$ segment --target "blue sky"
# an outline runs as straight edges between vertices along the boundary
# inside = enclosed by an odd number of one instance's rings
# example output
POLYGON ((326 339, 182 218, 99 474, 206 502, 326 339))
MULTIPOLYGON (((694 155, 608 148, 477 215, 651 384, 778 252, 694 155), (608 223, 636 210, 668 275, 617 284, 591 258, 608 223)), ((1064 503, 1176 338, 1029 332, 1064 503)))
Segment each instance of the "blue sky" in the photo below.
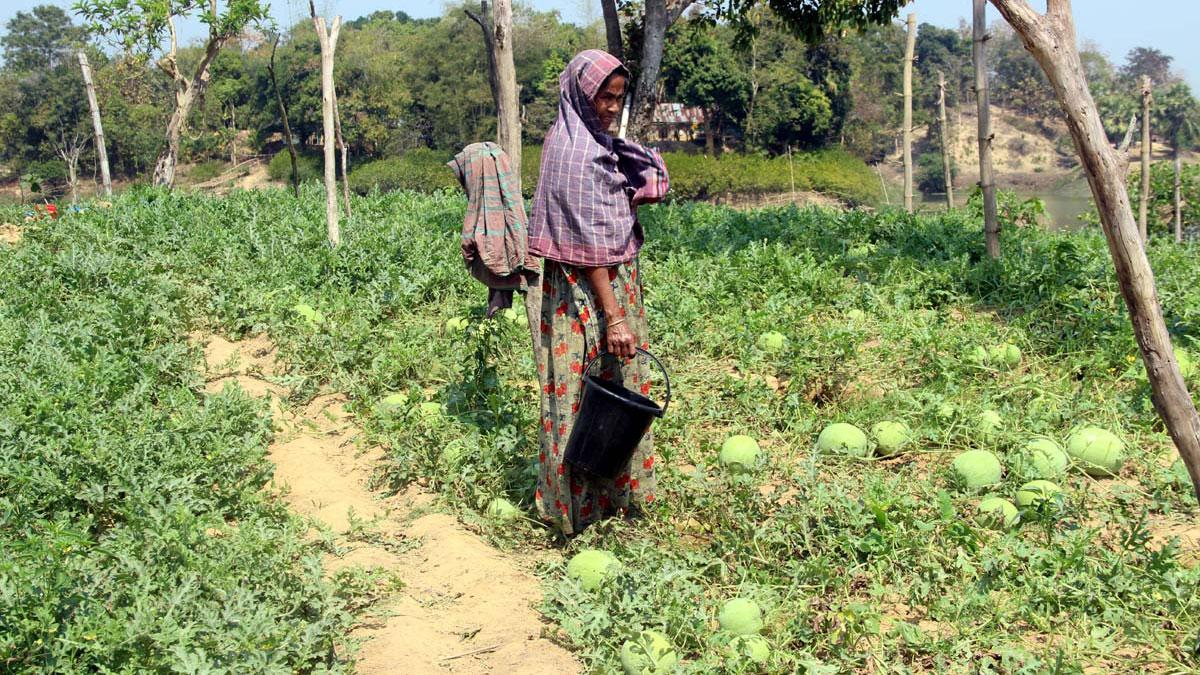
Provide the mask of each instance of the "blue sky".
MULTIPOLYGON (((1200 93, 1200 41, 1195 34, 1200 24, 1200 2, 1177 0, 1138 0, 1135 11, 1127 0, 1077 0, 1073 3, 1079 39, 1093 41, 1119 65, 1129 50, 1137 46, 1153 46, 1174 57, 1174 65, 1196 91, 1200 93)), ((330 14, 339 13, 349 19, 382 9, 404 11, 415 17, 439 16, 446 5, 437 0, 316 0, 318 9, 330 14)), ((969 16, 970 0, 915 0, 904 11, 915 11, 919 21, 952 27, 969 16)), ((599 16, 599 0, 532 0, 532 5, 543 10, 558 10, 565 20, 579 22, 599 16)), ((271 0, 272 13, 280 24, 286 25, 308 15, 308 0, 271 0)), ((6 23, 17 11, 26 11, 38 4, 56 4, 69 9, 71 0, 4 0, 0 9, 0 24, 6 23)), ((199 25, 190 25, 181 30, 185 39, 197 37, 202 34, 199 25)), ((996 11, 989 5, 989 21, 998 18, 996 11)), ((1045 4, 1036 0, 1032 3, 1040 10, 1045 4)))

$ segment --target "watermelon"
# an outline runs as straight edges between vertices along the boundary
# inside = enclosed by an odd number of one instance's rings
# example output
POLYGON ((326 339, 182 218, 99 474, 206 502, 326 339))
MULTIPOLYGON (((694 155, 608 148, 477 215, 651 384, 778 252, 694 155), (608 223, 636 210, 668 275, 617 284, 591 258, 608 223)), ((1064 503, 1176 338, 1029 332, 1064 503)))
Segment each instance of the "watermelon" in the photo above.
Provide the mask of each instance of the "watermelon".
POLYGON ((399 393, 393 393, 381 398, 376 404, 376 410, 380 413, 389 413, 394 412, 409 401, 407 395, 399 393))
POLYGON ((884 457, 890 457, 899 454, 912 440, 912 433, 908 426, 902 422, 892 421, 881 421, 871 427, 871 435, 876 445, 877 454, 884 457))
POLYGON ((750 635, 759 633, 763 627, 763 621, 762 612, 758 604, 751 600, 743 598, 735 598, 725 603, 719 611, 718 621, 723 631, 736 635, 750 635))
POLYGON ((867 438, 864 432, 856 426, 846 423, 835 423, 826 427, 819 435, 817 441, 817 449, 823 452, 847 454, 857 457, 867 457, 869 453, 867 438))
POLYGON ((1061 490, 1056 484, 1046 480, 1035 480, 1027 483, 1020 488, 1017 494, 1016 501, 1018 506, 1024 509, 1033 508, 1055 499, 1060 498, 1061 490))
POLYGON ((988 350, 988 364, 998 369, 1011 369, 1016 368, 1020 364, 1022 357, 1020 349, 1015 345, 1009 343, 1005 343, 1000 345, 995 345, 988 350))
POLYGON ((1023 474, 1031 478, 1048 479, 1057 477, 1065 470, 1069 463, 1069 458, 1058 443, 1051 439, 1042 437, 1030 440, 1025 444, 1020 459, 1023 474))
POLYGON ((1124 461, 1124 444, 1116 435, 1100 427, 1088 426, 1074 430, 1069 438, 1066 453, 1088 474, 1094 476, 1112 476, 1119 472, 1124 461))
POLYGON ((626 675, 660 675, 674 672, 678 657, 668 638, 659 632, 644 629, 637 637, 623 643, 620 655, 622 666, 626 675))
POLYGON ((999 413, 994 410, 987 409, 981 412, 976 423, 976 430, 982 439, 989 440, 994 438, 1003 425, 1002 419, 999 413))
POLYGON ((771 645, 762 635, 753 634, 751 635, 739 635, 729 642, 727 649, 727 654, 730 658, 747 660, 758 665, 765 665, 771 656, 771 645))
POLYGON ((435 417, 440 415, 443 411, 442 405, 438 402, 428 401, 420 404, 419 409, 421 416, 426 417, 435 417))
POLYGON ((612 554, 606 551, 594 549, 585 549, 571 558, 567 565, 566 570, 568 577, 577 580, 582 588, 589 591, 597 589, 605 579, 612 577, 619 571, 620 563, 612 554))
POLYGON ((746 473, 753 470, 757 462, 760 451, 758 443, 752 437, 744 435, 733 435, 723 443, 719 455, 719 463, 731 473, 746 473))
POLYGON ((988 349, 981 345, 975 345, 966 352, 966 360, 971 363, 981 366, 987 366, 990 362, 990 354, 988 349))
POLYGON ((775 331, 771 331, 761 335, 758 339, 757 344, 760 349, 767 352, 778 352, 785 348, 788 339, 781 333, 775 331))
POLYGON ((518 519, 521 514, 518 508, 505 498, 499 497, 492 499, 487 506, 487 515, 491 518, 498 521, 510 521, 518 519))
POLYGON ((448 332, 463 332, 468 328, 469 322, 466 318, 458 317, 453 317, 446 322, 445 327, 448 332))
POLYGON ((960 484, 970 489, 975 489, 1000 483, 1002 472, 1001 464, 995 455, 989 451, 979 450, 971 450, 962 453, 955 458, 952 465, 954 473, 960 484))
POLYGON ((852 322, 859 322, 865 319, 866 317, 865 313, 861 309, 855 308, 851 308, 847 313, 847 319, 852 322))
POLYGON ((1019 513, 1017 507, 1007 500, 996 496, 990 496, 981 500, 977 506, 981 521, 988 527, 995 529, 1009 529, 1016 525, 1019 519, 1019 513))
POLYGON ((294 311, 307 321, 310 325, 314 326, 322 324, 325 319, 322 313, 306 303, 300 303, 292 307, 294 311))

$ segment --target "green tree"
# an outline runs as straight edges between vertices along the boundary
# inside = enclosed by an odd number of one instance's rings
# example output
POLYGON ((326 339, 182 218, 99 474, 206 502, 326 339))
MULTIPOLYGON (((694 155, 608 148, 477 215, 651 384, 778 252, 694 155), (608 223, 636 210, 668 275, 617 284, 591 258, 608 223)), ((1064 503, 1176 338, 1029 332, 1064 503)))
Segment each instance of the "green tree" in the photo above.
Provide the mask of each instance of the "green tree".
POLYGON ((720 39, 716 29, 703 24, 683 27, 664 55, 663 80, 668 96, 679 102, 704 109, 706 118, 706 146, 709 153, 714 152, 720 139, 722 147, 725 132, 738 125, 745 119, 751 90, 749 78, 727 40, 720 39))
POLYGON ((18 12, 7 22, 5 35, 0 39, 3 49, 5 68, 18 72, 49 71, 68 62, 74 52, 86 39, 86 30, 75 25, 65 11, 55 5, 37 5, 29 12, 18 12))
POLYGON ((1171 84, 1177 80, 1171 73, 1172 57, 1155 48, 1138 47, 1131 50, 1126 57, 1126 61, 1120 72, 1123 77, 1130 82, 1138 82, 1142 76, 1149 76, 1154 86, 1158 87, 1171 84))
POLYGON ((156 57, 156 63, 174 85, 175 106, 167 125, 165 144, 155 165, 154 183, 170 187, 174 182, 182 135, 194 105, 202 101, 210 80, 212 63, 225 44, 248 27, 267 21, 267 6, 264 0, 226 0, 223 5, 214 0, 209 3, 196 0, 77 0, 74 8, 89 20, 94 31, 105 35, 128 51, 137 51, 147 57, 156 57), (175 24, 180 18, 195 18, 208 26, 208 35, 195 66, 185 71, 179 63, 179 48, 175 24))

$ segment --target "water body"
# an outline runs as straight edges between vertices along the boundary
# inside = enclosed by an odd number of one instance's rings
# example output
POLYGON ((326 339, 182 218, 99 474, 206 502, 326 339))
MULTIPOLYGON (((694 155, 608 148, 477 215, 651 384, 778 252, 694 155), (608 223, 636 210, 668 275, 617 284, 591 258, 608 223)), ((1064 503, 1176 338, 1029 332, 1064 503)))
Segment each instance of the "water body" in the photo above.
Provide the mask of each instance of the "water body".
MULTIPOLYGON (((1091 200, 1090 188, 1083 177, 1069 177, 1052 186, 1040 189, 1021 188, 1013 191, 1022 199, 1037 198, 1045 205, 1047 225, 1049 229, 1059 231, 1065 230, 1070 231, 1082 229, 1088 226, 1084 216, 1090 213, 1095 223, 1095 210, 1091 200)), ((935 211, 945 203, 945 193, 922 194, 919 209, 935 211)), ((956 204, 963 207, 966 203, 969 190, 961 190, 956 193, 956 204)))

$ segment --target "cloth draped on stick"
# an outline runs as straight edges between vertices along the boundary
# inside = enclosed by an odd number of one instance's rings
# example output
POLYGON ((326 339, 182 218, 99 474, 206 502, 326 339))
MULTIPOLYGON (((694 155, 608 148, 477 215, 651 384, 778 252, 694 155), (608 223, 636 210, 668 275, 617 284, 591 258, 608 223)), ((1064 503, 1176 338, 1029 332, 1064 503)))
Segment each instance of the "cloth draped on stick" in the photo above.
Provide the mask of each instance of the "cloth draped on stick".
POLYGON ((454 171, 467 195, 468 203, 462 231, 461 247, 464 261, 473 276, 489 288, 488 317, 500 309, 512 306, 513 290, 523 291, 536 282, 540 262, 530 253, 527 220, 522 196, 519 189, 519 177, 513 172, 508 156, 498 144, 491 142, 472 143, 462 149, 448 165, 454 171))

